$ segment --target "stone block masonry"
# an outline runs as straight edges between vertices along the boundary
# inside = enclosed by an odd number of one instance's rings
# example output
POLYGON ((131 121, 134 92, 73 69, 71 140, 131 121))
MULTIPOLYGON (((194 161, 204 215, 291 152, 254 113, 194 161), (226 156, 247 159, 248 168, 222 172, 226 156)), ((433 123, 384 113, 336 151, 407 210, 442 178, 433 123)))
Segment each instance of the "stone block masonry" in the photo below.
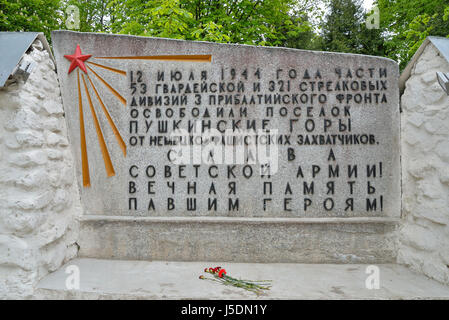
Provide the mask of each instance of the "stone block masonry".
POLYGON ((36 40, 23 57, 26 61, 35 62, 36 66, 26 82, 19 76, 13 76, 0 91, 0 298, 30 298, 37 282, 48 273, 56 270, 64 263, 77 255, 78 249, 77 241, 78 217, 81 211, 78 191, 75 180, 73 159, 69 148, 61 96, 55 66, 48 52, 44 49, 40 40, 36 40))

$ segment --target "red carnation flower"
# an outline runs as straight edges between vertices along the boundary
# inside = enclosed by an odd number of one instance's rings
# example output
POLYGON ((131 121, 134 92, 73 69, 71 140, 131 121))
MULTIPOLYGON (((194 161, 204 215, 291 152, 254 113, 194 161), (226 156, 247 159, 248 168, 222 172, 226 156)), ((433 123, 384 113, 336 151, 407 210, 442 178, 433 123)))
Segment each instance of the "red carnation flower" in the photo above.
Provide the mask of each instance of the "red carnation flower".
POLYGON ((218 274, 218 275, 221 279, 225 274, 226 276, 226 272, 225 269, 221 269, 218 274))

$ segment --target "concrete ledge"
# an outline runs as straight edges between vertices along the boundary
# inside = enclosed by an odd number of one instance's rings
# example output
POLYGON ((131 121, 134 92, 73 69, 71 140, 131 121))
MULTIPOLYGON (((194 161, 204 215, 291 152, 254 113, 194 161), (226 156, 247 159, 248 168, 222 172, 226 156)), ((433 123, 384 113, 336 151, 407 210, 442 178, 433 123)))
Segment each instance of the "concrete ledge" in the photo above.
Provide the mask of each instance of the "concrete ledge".
POLYGON ((367 276, 366 269, 367 265, 303 264, 259 264, 208 262, 123 261, 90 259, 74 259, 59 270, 47 276, 39 283, 35 298, 42 299, 259 299, 429 299, 449 299, 449 288, 435 281, 414 273, 402 266, 391 264, 379 264, 380 289, 368 290, 365 284, 367 276), (245 290, 198 279, 205 267, 217 265, 225 267, 229 274, 240 278, 251 279, 269 279, 274 281, 271 290, 265 295, 258 297, 254 294, 245 290), (77 265, 80 271, 80 290, 67 290, 65 284, 68 274, 64 273, 67 265, 77 265))
POLYGON ((395 261, 395 232, 398 220, 387 218, 257 218, 174 217, 170 218, 147 217, 85 216, 80 220, 80 257, 110 259, 143 260, 264 262, 311 263, 389 263, 395 261))

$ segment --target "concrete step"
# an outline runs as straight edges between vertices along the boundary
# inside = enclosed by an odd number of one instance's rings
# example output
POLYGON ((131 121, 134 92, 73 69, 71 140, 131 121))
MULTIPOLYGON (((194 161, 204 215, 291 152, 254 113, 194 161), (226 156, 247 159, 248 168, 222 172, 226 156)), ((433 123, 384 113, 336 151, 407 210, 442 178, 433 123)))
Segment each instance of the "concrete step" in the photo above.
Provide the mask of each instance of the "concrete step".
POLYGON ((158 217, 134 217, 86 215, 81 218, 79 243, 80 247, 80 257, 108 259, 142 260, 193 261, 220 261, 273 263, 277 262, 292 263, 392 263, 396 261, 395 232, 399 221, 389 218, 285 218, 177 217, 164 218, 158 217))
POLYGON ((35 297, 39 299, 255 299, 259 298, 264 299, 449 299, 449 287, 412 272, 403 266, 392 264, 378 264, 380 289, 366 289, 366 280, 369 275, 366 271, 368 265, 358 264, 286 264, 282 263, 272 264, 205 262, 181 262, 105 260, 79 258, 71 261, 57 271, 49 275, 39 282, 35 297), (218 265, 226 269, 229 275, 244 279, 269 279, 273 281, 271 290, 264 295, 258 296, 243 289, 223 285, 219 283, 199 279, 205 267, 218 265), (65 281, 69 275, 65 271, 68 266, 75 266, 79 267, 80 283, 80 290, 67 290, 65 281))

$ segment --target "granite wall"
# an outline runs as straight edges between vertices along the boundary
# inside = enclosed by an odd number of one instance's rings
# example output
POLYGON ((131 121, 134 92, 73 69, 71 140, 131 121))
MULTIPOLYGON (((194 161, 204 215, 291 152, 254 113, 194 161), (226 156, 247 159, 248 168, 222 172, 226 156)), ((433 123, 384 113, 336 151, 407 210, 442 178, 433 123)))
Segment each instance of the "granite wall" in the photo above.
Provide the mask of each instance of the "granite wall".
POLYGON ((36 66, 26 82, 19 75, 9 79, 4 88, 0 89, 0 298, 29 298, 33 293, 33 288, 40 278, 59 268, 61 264, 75 256, 78 251, 77 239, 78 219, 81 209, 74 173, 73 159, 69 147, 59 86, 54 63, 40 41, 37 39, 22 59, 36 62, 36 66))
POLYGON ((402 193, 402 224, 399 236, 399 243, 398 262, 441 282, 449 284, 449 98, 439 85, 436 76, 436 71, 449 72, 449 64, 439 53, 432 43, 429 43, 413 68, 410 77, 406 83, 406 88, 401 99, 402 111, 402 193))

